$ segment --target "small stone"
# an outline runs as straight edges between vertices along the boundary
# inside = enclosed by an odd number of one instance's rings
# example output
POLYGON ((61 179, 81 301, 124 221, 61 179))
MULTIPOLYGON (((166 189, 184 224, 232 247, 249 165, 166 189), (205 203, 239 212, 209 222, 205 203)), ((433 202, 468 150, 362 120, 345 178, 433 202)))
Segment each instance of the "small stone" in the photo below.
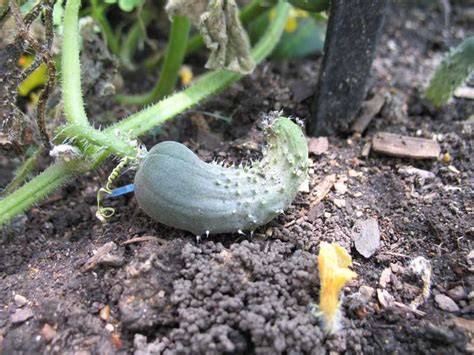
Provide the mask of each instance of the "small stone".
POLYGON ((466 293, 464 287, 460 285, 457 286, 449 290, 448 291, 447 293, 449 297, 456 301, 458 301, 463 299, 466 297, 466 293))
POLYGON ((336 194, 340 195, 344 195, 347 191, 348 189, 347 185, 342 181, 339 181, 334 184, 334 188, 336 192, 336 194))
POLYGON ((22 307, 27 304, 28 300, 23 296, 19 294, 15 294, 13 298, 14 303, 19 307, 22 307))
POLYGON ((378 224, 377 220, 373 218, 370 218, 366 220, 356 220, 353 230, 353 238, 356 250, 362 255, 366 258, 370 257, 377 251, 380 246, 380 233, 378 224))
POLYGON ((451 312, 455 312, 459 311, 459 307, 458 306, 451 298, 447 296, 442 294, 439 294, 435 296, 435 300, 439 308, 445 311, 451 312))
POLYGON ((371 287, 366 285, 363 285, 359 288, 359 292, 365 301, 368 302, 372 297, 375 291, 375 289, 371 287))
POLYGON ((331 216, 331 213, 327 212, 324 212, 324 217, 327 219, 331 218, 332 214, 331 216))
POLYGON ((469 265, 474 265, 474 250, 471 250, 467 256, 467 258, 466 258, 469 265))
POLYGON ((45 323, 40 332, 40 333, 47 342, 51 342, 56 335, 56 330, 52 327, 49 324, 45 323))
POLYGON ((386 288, 387 284, 389 284, 392 273, 391 268, 385 268, 382 272, 379 280, 379 284, 382 288, 386 288))
POLYGON ((433 172, 421 169, 416 168, 412 166, 403 166, 398 169, 398 173, 404 176, 415 176, 415 177, 423 182, 421 185, 423 185, 425 181, 432 180, 437 176, 433 173, 433 172))
POLYGON ((308 179, 305 179, 300 186, 298 190, 299 192, 308 193, 310 192, 309 181, 308 179))
POLYGON ((352 169, 349 169, 348 171, 348 175, 351 177, 359 177, 363 176, 363 173, 352 169))
POLYGON ((10 319, 12 324, 19 324, 24 322, 33 317, 33 313, 31 309, 28 307, 26 307, 22 309, 16 309, 14 313, 11 315, 10 319))
POLYGON ((268 227, 265 232, 266 237, 272 237, 273 233, 273 229, 272 227, 268 227))
POLYGON ((451 165, 449 165, 448 168, 448 170, 454 173, 455 174, 460 174, 460 172, 455 166, 451 165))
POLYGON ((405 270, 404 267, 399 264, 395 263, 391 263, 390 265, 391 271, 395 274, 403 274, 405 270))
POLYGON ((115 329, 113 325, 109 323, 107 323, 105 327, 105 328, 108 332, 112 333, 114 330, 115 329))
POLYGON ((380 304, 383 308, 387 308, 393 305, 393 303, 395 300, 394 298, 387 290, 377 289, 377 297, 380 304))
POLYGON ((101 309, 99 313, 100 318, 105 321, 107 322, 109 320, 110 314, 110 307, 107 305, 101 309))
POLYGON ((346 205, 346 201, 344 199, 340 199, 336 198, 333 201, 334 205, 339 208, 344 208, 346 205))
POLYGON ((320 155, 327 151, 329 147, 329 145, 327 137, 319 137, 317 138, 311 138, 308 143, 308 150, 310 154, 319 155, 320 155))

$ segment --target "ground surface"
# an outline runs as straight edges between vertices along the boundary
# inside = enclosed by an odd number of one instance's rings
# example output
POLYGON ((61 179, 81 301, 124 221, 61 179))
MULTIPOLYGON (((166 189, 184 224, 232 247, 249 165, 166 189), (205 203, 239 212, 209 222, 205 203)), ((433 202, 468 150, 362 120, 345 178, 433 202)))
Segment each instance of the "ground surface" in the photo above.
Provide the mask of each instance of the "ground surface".
MULTIPOLYGON (((332 353, 403 354, 410 353, 451 354, 466 353, 474 347, 467 330, 473 327, 474 306, 472 296, 474 277, 468 256, 473 246, 473 127, 462 123, 473 111, 472 101, 458 100, 439 112, 424 105, 419 95, 443 52, 473 31, 465 10, 458 5, 452 8, 448 30, 444 30, 443 15, 438 8, 392 7, 375 63, 370 96, 387 89, 390 100, 362 137, 329 137, 329 150, 312 157, 309 192, 302 192, 287 213, 258 230, 253 237, 236 235, 214 236, 197 243, 193 235, 156 224, 140 211, 132 195, 112 201, 118 212, 106 226, 94 218, 96 190, 104 184, 113 163, 66 187, 16 221, 0 242, 0 352, 7 354, 32 353, 131 353, 142 354, 169 353, 332 353), (320 241, 338 242, 351 252, 358 278, 344 289, 343 328, 337 336, 325 337, 317 319, 310 313, 310 304, 318 301, 319 283, 316 258, 320 241), (366 159, 361 151, 379 130, 436 139, 453 160, 449 163, 436 160, 417 161, 371 154, 366 159), (375 217, 381 233, 381 246, 374 255, 364 259, 353 246, 354 224, 375 217), (432 295, 415 313, 403 308, 421 294, 421 282, 407 271, 407 264, 418 255, 427 258, 432 264, 432 295), (322 181, 334 173, 337 184, 319 204, 314 202, 322 181), (373 288, 375 292, 365 304, 353 296, 362 285, 373 288), (402 173, 407 165, 435 173, 426 179, 402 173), (89 260, 95 251, 111 251, 97 266, 89 260), (136 237, 153 237, 139 239, 129 244, 122 243, 136 237), (384 303, 391 295, 397 303, 384 303)), ((182 116, 163 129, 159 138, 183 141, 205 159, 245 160, 257 156, 261 146, 255 128, 261 114, 276 109, 305 120, 309 117, 310 100, 304 98, 316 82, 318 61, 313 58, 282 64, 263 64, 254 74, 198 108, 234 117, 231 125, 193 112, 182 116)), ((123 184, 130 182, 132 173, 121 178, 123 184)))

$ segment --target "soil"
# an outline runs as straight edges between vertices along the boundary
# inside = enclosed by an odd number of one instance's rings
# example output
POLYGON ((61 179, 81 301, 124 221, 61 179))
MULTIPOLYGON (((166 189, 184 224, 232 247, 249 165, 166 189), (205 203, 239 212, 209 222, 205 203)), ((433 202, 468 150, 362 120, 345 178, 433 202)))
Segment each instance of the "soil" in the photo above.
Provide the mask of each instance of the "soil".
MULTIPOLYGON (((391 5, 373 69, 369 97, 386 90, 389 99, 363 136, 329 137, 329 150, 311 157, 309 192, 301 192, 287 212, 251 235, 219 235, 197 240, 193 235, 152 222, 138 207, 132 194, 106 201, 118 211, 105 226, 95 218, 97 189, 105 184, 106 178, 116 162, 111 162, 75 181, 16 219, 3 231, 0 247, 0 354, 90 354, 134 353, 139 354, 176 353, 186 354, 251 353, 272 354, 327 353, 460 354, 474 351, 472 332, 474 319, 472 242, 473 230, 473 125, 465 120, 474 113, 472 101, 457 99, 441 110, 434 110, 422 100, 423 89, 444 52, 474 31, 467 9, 456 3, 449 14, 450 26, 445 27, 443 11, 437 5, 415 6, 400 2, 391 5), (328 337, 310 308, 319 298, 317 255, 321 241, 337 242, 351 252, 358 278, 344 288, 341 331, 328 337), (453 160, 414 160, 373 154, 364 157, 363 149, 376 132, 382 131, 436 139, 453 160), (381 242, 375 254, 365 259, 354 246, 354 224, 362 225, 369 218, 377 219, 381 242), (422 281, 409 272, 409 263, 419 255, 427 259, 432 266, 431 296, 414 311, 406 307, 422 293, 422 281), (333 173, 339 186, 330 190, 322 202, 314 203, 318 184, 333 173), (401 173, 409 165, 435 174, 427 179, 401 173), (364 301, 357 292, 371 287, 374 293, 364 301)), ((307 58, 284 63, 265 62, 251 75, 189 113, 184 114, 161 129, 156 138, 145 138, 148 148, 158 140, 174 139, 185 143, 206 160, 246 161, 259 155, 262 141, 257 129, 262 114, 275 110, 306 120, 310 117, 311 91, 316 83, 320 58, 307 58), (199 112, 215 112, 233 119, 230 124, 199 112)), ((118 186, 133 180, 132 171, 121 177, 118 186)), ((10 173, 3 168, 2 177, 10 173)))

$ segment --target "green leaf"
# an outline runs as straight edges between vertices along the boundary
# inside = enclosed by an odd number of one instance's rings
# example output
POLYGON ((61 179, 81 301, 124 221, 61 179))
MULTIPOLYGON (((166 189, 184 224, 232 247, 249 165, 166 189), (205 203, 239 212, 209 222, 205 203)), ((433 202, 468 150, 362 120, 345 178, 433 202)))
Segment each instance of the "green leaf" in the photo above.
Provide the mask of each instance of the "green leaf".
POLYGON ((430 101, 435 107, 439 107, 447 103, 452 96, 455 89, 462 85, 467 78, 474 72, 474 36, 472 36, 467 38, 457 47, 446 56, 436 70, 431 80, 428 88, 426 92, 426 99, 430 101))
POLYGON ((64 12, 63 1, 64 0, 59 0, 54 4, 53 11, 53 23, 55 26, 59 26, 62 25, 62 20, 64 12))
POLYGON ((313 17, 307 17, 298 19, 298 26, 295 32, 284 32, 279 43, 272 54, 273 59, 285 60, 293 58, 299 58, 314 54, 319 54, 323 52, 326 29, 326 23, 322 22, 317 22, 313 17))
MULTIPOLYGON (((323 50, 327 24, 327 20, 325 17, 316 15, 312 16, 307 12, 300 10, 292 10, 284 32, 279 43, 276 47, 271 56, 275 60, 287 60, 293 58, 300 58, 310 55, 321 54, 323 50)), ((272 18, 272 12, 271 11, 262 15, 252 23, 249 30, 252 41, 257 40, 265 30, 272 18)))
POLYGON ((125 12, 130 12, 140 5, 141 4, 141 0, 118 0, 119 6, 120 9, 125 12))

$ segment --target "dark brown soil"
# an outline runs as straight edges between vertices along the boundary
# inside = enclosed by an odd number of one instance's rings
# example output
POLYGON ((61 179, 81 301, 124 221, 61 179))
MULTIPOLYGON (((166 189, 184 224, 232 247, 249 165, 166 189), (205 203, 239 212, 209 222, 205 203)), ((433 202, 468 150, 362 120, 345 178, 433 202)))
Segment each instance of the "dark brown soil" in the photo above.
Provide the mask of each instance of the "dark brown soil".
MULTIPOLYGON (((391 99, 363 137, 329 137, 329 151, 312 158, 310 193, 301 193, 288 211, 251 236, 229 235, 212 236, 198 243, 193 235, 154 223, 140 211, 132 195, 109 201, 118 211, 106 226, 95 218, 97 188, 103 186, 114 162, 74 182, 13 221, 0 241, 0 354, 70 353, 79 354, 135 353, 140 354, 174 353, 193 354, 244 353, 275 354, 279 353, 458 354, 474 350, 472 334, 474 315, 472 254, 473 218, 473 145, 472 124, 463 123, 474 111, 472 102, 458 99, 438 112, 425 104, 420 96, 432 72, 446 50, 474 31, 461 4, 452 8, 449 27, 445 29, 443 14, 438 6, 409 7, 404 5, 391 7, 375 64, 369 96, 386 89, 391 99), (343 328, 338 335, 326 337, 317 318, 310 312, 311 304, 319 302, 319 282, 316 258, 320 241, 338 242, 351 252, 358 278, 344 289, 343 328), (362 157, 363 146, 380 130, 436 139, 453 160, 449 164, 439 160, 419 161, 375 155, 362 157), (376 293, 385 289, 398 303, 407 305, 421 293, 421 282, 406 270, 409 262, 420 255, 432 262, 432 294, 416 313, 396 305, 384 307, 376 293), (353 224, 369 217, 377 219, 381 233, 381 247, 367 260, 353 246, 353 224), (344 195, 332 189, 323 201, 313 206, 315 187, 331 173, 348 188, 344 195), (424 181, 398 172, 405 165, 433 172, 436 177, 424 181), (359 304, 353 296, 362 285, 377 290, 367 304, 359 304), (107 258, 94 267, 85 263, 105 245, 113 247, 107 258), (451 312, 434 300, 436 295, 449 295, 457 306, 451 312), (378 282, 385 268, 393 270, 384 288, 378 282), (123 245, 128 239, 155 236, 123 245)), ((256 128, 261 115, 275 109, 304 120, 309 118, 310 100, 304 96, 316 84, 319 59, 312 58, 286 63, 264 63, 255 73, 197 109, 233 117, 231 125, 197 113, 187 113, 164 127, 157 138, 183 141, 205 159, 247 160, 258 155, 260 147, 256 128)), ((119 185, 131 182, 132 172, 121 177, 119 185)), ((155 142, 148 138, 149 148, 155 142)))

